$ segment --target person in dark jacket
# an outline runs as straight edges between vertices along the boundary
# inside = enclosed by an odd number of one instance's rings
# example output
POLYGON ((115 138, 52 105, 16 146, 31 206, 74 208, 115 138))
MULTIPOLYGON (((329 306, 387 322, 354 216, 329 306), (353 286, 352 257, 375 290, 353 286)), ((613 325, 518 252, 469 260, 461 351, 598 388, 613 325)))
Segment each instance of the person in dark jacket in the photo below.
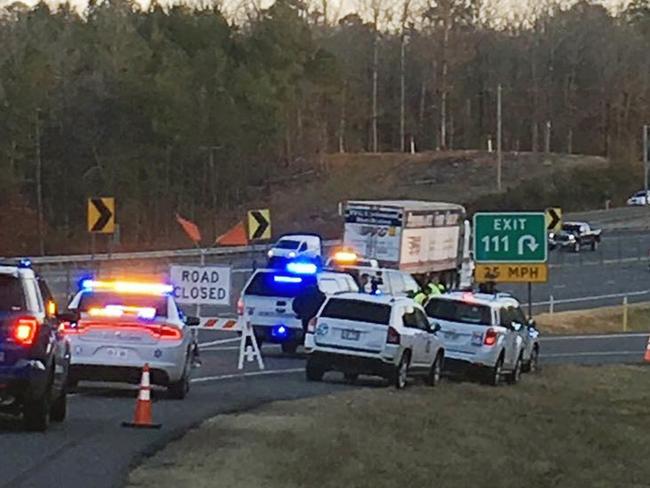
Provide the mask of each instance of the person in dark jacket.
POLYGON ((292 307, 294 312, 300 319, 302 323, 304 333, 306 333, 309 322, 317 313, 324 302, 326 297, 324 293, 320 290, 316 284, 309 284, 293 301, 292 307))

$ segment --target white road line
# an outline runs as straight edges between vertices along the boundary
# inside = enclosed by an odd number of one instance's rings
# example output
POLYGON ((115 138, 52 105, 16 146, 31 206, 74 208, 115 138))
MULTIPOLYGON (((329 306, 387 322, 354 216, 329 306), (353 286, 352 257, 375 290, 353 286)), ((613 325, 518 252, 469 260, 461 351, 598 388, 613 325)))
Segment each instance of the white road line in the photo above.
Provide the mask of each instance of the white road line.
POLYGON ((272 375, 276 375, 293 373, 304 372, 304 368, 293 368, 295 369, 272 370, 243 373, 232 374, 197 378, 191 380, 191 383, 203 383, 213 381, 219 381, 229 379, 233 379, 245 377, 250 377, 272 375))
POLYGON ((200 350, 201 353, 205 352, 226 351, 237 351, 240 349, 239 346, 223 346, 221 347, 213 347, 203 348, 203 346, 200 350))
POLYGON ((237 338, 223 339, 217 340, 209 342, 203 343, 199 343, 199 347, 202 348, 219 345, 224 344, 232 343, 234 342, 238 342, 242 339, 239 337, 235 337, 237 338))
POLYGON ((547 341, 562 341, 573 340, 596 339, 606 339, 629 338, 648 337, 650 333, 615 333, 617 334, 588 335, 590 334, 582 335, 552 336, 548 336, 540 337, 540 341, 546 342, 547 341))
POLYGON ((542 361, 545 358, 580 357, 599 356, 607 356, 630 355, 635 355, 643 358, 643 351, 608 351, 606 352, 587 352, 567 353, 545 354, 541 355, 542 361))

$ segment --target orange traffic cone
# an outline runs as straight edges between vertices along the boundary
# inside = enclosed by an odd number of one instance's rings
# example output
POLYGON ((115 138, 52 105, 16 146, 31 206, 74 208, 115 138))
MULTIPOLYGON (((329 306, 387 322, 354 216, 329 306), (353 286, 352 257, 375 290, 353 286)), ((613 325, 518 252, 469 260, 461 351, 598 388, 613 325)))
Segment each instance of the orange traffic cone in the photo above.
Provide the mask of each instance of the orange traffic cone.
POLYGON ((123 422, 122 427, 141 428, 150 428, 157 429, 161 427, 161 424, 153 424, 152 419, 151 396, 150 397, 151 392, 149 372, 149 367, 146 363, 143 368, 143 369, 134 418, 134 422, 123 422))
POLYGON ((649 336, 648 342, 645 353, 644 357, 644 361, 646 362, 650 362, 650 338, 649 336))

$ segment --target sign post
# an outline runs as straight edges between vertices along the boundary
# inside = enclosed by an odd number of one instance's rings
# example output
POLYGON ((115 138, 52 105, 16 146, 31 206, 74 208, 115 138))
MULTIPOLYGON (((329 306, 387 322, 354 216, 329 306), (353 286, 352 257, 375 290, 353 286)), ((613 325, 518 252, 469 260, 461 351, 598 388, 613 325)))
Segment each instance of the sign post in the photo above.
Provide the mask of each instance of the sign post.
POLYGON ((532 316, 532 283, 545 283, 548 279, 548 260, 547 229, 551 223, 556 227, 561 221, 561 211, 549 221, 545 212, 522 212, 478 213, 474 215, 474 254, 476 263, 475 280, 480 283, 528 283, 528 314, 532 316))

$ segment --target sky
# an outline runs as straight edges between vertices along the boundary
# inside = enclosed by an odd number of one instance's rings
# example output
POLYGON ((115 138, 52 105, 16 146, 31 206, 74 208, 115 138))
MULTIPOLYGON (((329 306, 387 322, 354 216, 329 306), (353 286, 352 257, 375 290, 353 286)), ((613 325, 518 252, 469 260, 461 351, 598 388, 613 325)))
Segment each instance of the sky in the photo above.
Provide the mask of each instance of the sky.
MULTIPOLYGON (((369 0, 328 0, 330 5, 330 11, 341 16, 357 10, 360 4, 368 3, 369 0)), ((499 5, 499 9, 505 14, 525 11, 526 6, 533 0, 489 0, 499 5)), ((597 3, 601 3, 609 8, 616 9, 629 2, 631 0, 593 0, 597 3)), ((82 9, 87 5, 87 0, 71 0, 71 3, 82 9)), ((226 5, 238 4, 246 0, 220 0, 226 5)), ((16 0, 0 0, 0 7, 13 3, 16 0)), ((21 0, 24 4, 31 5, 36 4, 39 0, 21 0)), ((273 0, 251 0, 255 3, 267 4, 273 0)), ((144 6, 149 5, 149 0, 136 0, 144 6)), ((61 3, 59 0, 45 0, 50 4, 56 4, 61 3)), ((174 3, 174 0, 164 0, 160 3, 174 3)), ((188 4, 199 0, 185 0, 188 4)), ((318 0, 310 0, 317 4, 321 2, 318 0)), ((399 0, 392 0, 397 4, 402 2, 399 0)), ((569 4, 576 0, 566 0, 569 4)))

